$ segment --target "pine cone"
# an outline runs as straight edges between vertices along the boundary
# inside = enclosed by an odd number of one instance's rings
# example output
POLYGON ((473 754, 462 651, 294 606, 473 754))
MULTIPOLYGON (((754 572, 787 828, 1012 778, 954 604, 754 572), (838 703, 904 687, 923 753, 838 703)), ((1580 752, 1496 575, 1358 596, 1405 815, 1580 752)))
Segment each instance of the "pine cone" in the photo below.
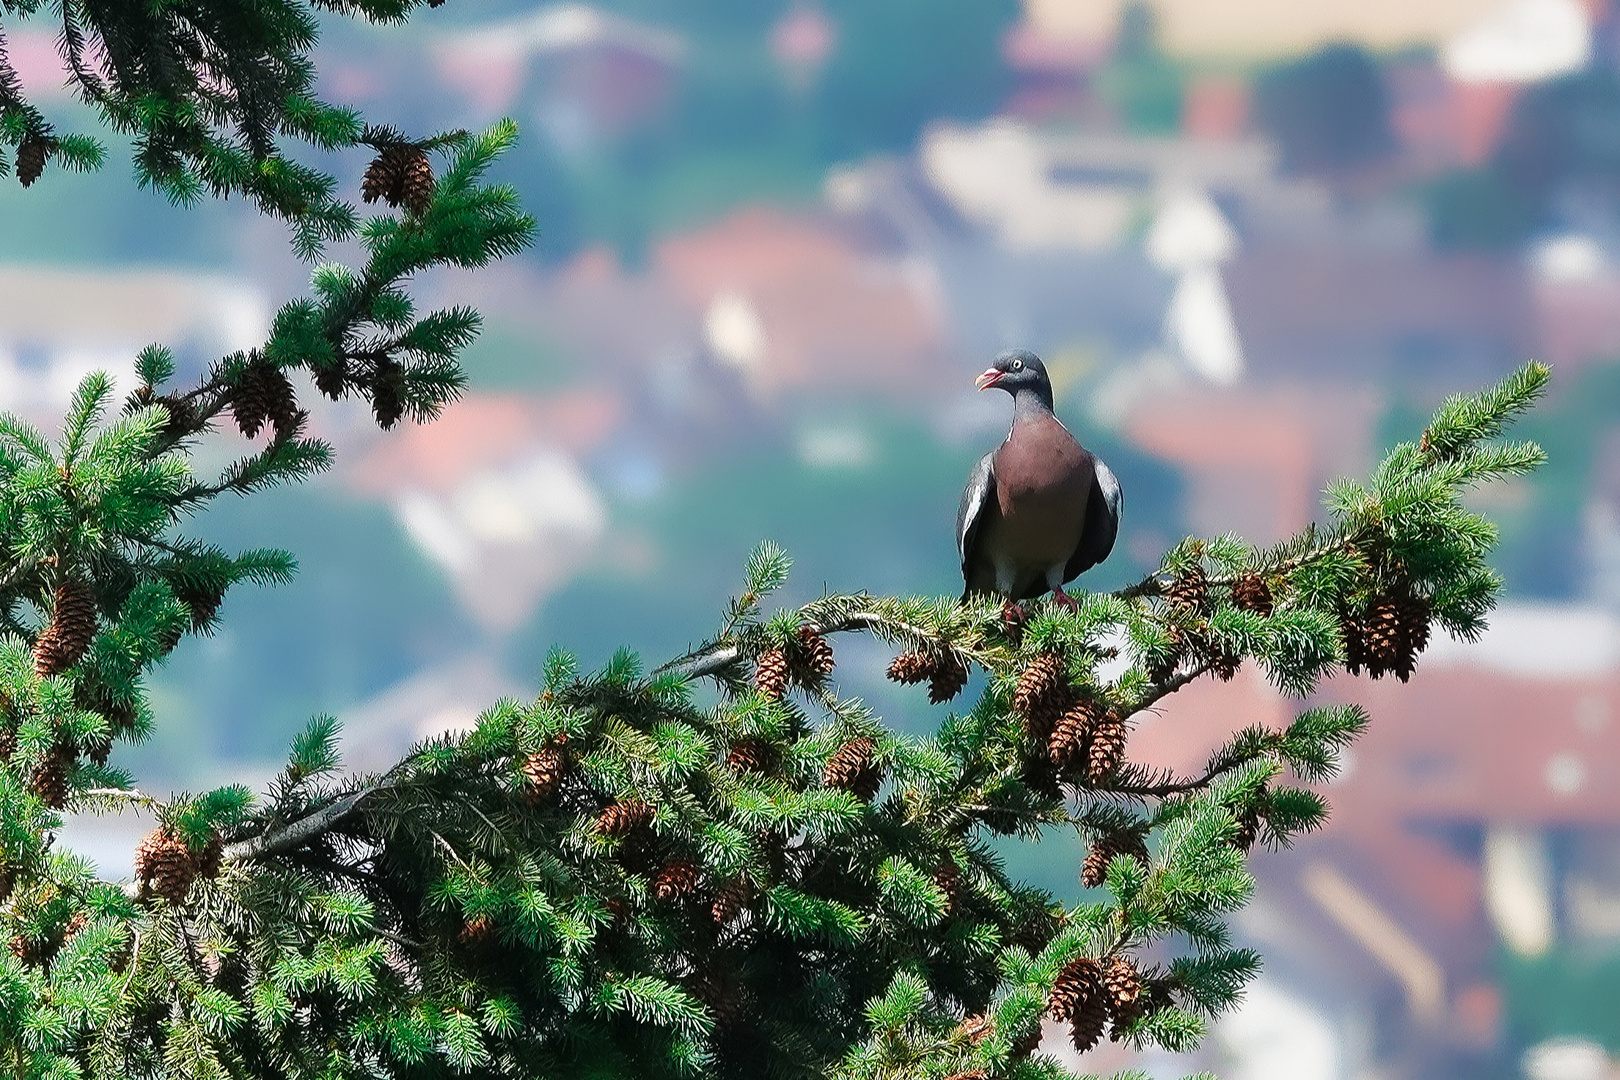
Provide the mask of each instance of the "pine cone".
POLYGON ((211 880, 217 877, 222 869, 223 851, 224 845, 222 836, 215 832, 201 850, 194 855, 194 863, 197 876, 206 880, 211 880))
POLYGON ((43 956, 43 950, 40 944, 23 933, 19 932, 10 939, 9 948, 13 955, 22 963, 30 966, 38 962, 43 956))
POLYGON ((0 724, 0 763, 8 762, 17 747, 17 732, 15 727, 7 722, 0 724))
POLYGON ((975 1068, 964 1071, 956 1072, 946 1077, 945 1080, 989 1080, 990 1074, 985 1070, 981 1068, 975 1068))
POLYGON ((1131 833, 1120 833, 1096 837, 1082 865, 1081 882, 1085 888, 1097 888, 1105 882, 1109 865, 1120 854, 1130 855, 1145 867, 1147 863, 1147 850, 1141 838, 1131 833))
POLYGON ((72 746, 65 742, 58 742, 32 772, 29 782, 29 790, 49 807, 58 811, 65 806, 68 789, 68 773, 77 756, 72 746))
POLYGON ((1238 825, 1233 837, 1233 844, 1241 852, 1248 853, 1252 848, 1258 836, 1260 820, 1258 814, 1253 811, 1246 811, 1238 816, 1238 825))
POLYGON ((1400 626, 1400 651, 1394 671, 1402 682, 1408 681, 1415 668, 1417 655, 1425 649, 1430 639, 1430 623, 1432 612, 1430 605, 1424 600, 1407 593, 1395 599, 1395 608, 1400 626))
POLYGON ((1081 756, 1093 728, 1100 722, 1104 715, 1101 709, 1094 701, 1080 699, 1063 712, 1056 722, 1047 743, 1048 757, 1060 770, 1072 764, 1081 756))
POLYGON ((463 944, 471 946, 479 946, 488 943, 493 936, 495 927, 494 921, 487 916, 481 914, 466 921, 460 931, 458 937, 463 944))
POLYGON ((1138 1018, 1144 1005, 1142 980, 1134 965, 1126 958, 1115 956, 1106 961, 1103 971, 1103 981, 1109 996, 1113 1018, 1113 1032, 1115 1037, 1138 1018))
POLYGON ((1404 638, 1401 613, 1394 600, 1387 596, 1378 596, 1368 607, 1363 619, 1369 671, 1375 678, 1385 673, 1396 670, 1402 659, 1404 648, 1404 638))
POLYGON ((826 787, 848 790, 864 801, 869 801, 876 793, 881 782, 881 773, 874 761, 875 743, 871 738, 860 737, 844 744, 831 758, 824 770, 823 781, 826 787))
POLYGON ((372 384, 372 404, 374 417, 380 428, 388 430, 403 416, 405 407, 405 383, 403 370, 397 362, 385 358, 377 361, 375 374, 372 384))
POLYGON ((1010 1047, 1012 1060, 1019 1061, 1026 1059, 1039 1048, 1043 1033, 1041 1025, 1037 1022, 1031 1025, 1010 1047))
POLYGON ((1167 603, 1172 607, 1191 612, 1204 611, 1207 599, 1207 578, 1201 566, 1195 564, 1179 576, 1166 594, 1167 603))
POLYGON ((426 152, 419 152, 407 165, 401 189, 401 200, 412 215, 419 217, 425 214, 430 207, 437 183, 426 152))
POLYGON ((1117 769, 1122 761, 1127 737, 1126 725, 1117 717, 1110 714, 1097 723, 1093 729, 1087 764, 1087 778, 1093 784, 1099 784, 1108 779, 1117 769))
POLYGON ((183 901, 196 874, 196 865, 186 841, 167 827, 161 827, 145 837, 138 846, 135 855, 135 870, 142 894, 153 893, 177 905, 183 901))
POLYGON ((805 626, 799 630, 797 639, 787 653, 790 677, 802 686, 813 687, 819 685, 834 669, 833 646, 819 633, 805 626))
POLYGON ((277 367, 265 361, 255 361, 244 370, 232 398, 232 412, 241 433, 248 438, 255 438, 265 422, 270 421, 278 438, 289 436, 302 421, 303 415, 298 408, 294 391, 285 374, 277 367))
POLYGON ((1242 658, 1239 654, 1225 652, 1219 652, 1211 659, 1211 671, 1219 679, 1224 682, 1230 682, 1234 678, 1241 666, 1242 658))
POLYGON ((770 772, 776 757, 775 748, 767 740, 755 737, 744 737, 733 743, 727 756, 727 764, 734 772, 764 774, 770 772))
POLYGON ((1231 596, 1234 606, 1241 610, 1269 617, 1274 609, 1274 599, 1271 591, 1264 578, 1256 573, 1246 573, 1239 577, 1232 587, 1231 596))
POLYGON ((934 704, 942 704, 955 698, 967 682, 969 675, 967 666, 955 654, 948 654, 939 660, 930 679, 930 702, 934 704))
POLYGON ((710 908, 711 917, 716 924, 723 926, 732 921, 746 906, 750 893, 747 883, 741 879, 731 879, 717 889, 710 908))
POLYGON ((762 652, 756 664, 755 681, 756 688, 764 697, 774 700, 781 700, 785 694, 789 671, 788 658, 782 649, 773 648, 762 652))
POLYGON ((964 1039, 976 1045, 980 1045, 993 1034, 994 1028, 993 1021, 985 1015, 980 1014, 967 1017, 959 1023, 955 1033, 957 1037, 964 1039))
POLYGON ((891 663, 886 674, 888 679, 907 685, 913 685, 930 679, 934 676, 935 664, 933 658, 921 652, 909 651, 897 655, 891 663))
POLYGON ((1026 728, 1034 734, 1040 731, 1039 721, 1049 715, 1053 721, 1067 703, 1063 699, 1067 691, 1065 666, 1062 658, 1056 653, 1047 652, 1037 656, 1022 670, 1013 698, 1014 710, 1026 719, 1026 728))
POLYGON ((70 578, 56 587, 51 620, 39 636, 32 649, 35 673, 43 679, 59 673, 78 663, 88 648, 96 633, 97 619, 95 595, 87 584, 70 578))
POLYGON ((595 831, 600 835, 611 837, 624 837, 633 832, 650 826, 654 818, 654 808, 640 799, 628 799, 610 805, 599 816, 595 824, 595 831))
POLYGON ((424 150, 411 144, 395 144, 382 148, 363 176, 361 188, 363 201, 370 203, 381 199, 396 208, 404 202, 412 213, 420 213, 419 206, 425 209, 424 198, 430 201, 434 184, 431 165, 424 150))
POLYGON ((317 367, 313 369, 314 382, 319 392, 334 401, 339 400, 343 395, 346 384, 346 370, 342 362, 338 361, 330 366, 317 367))
POLYGON ((939 866, 933 874, 932 881, 945 895, 947 900, 945 914, 948 918, 959 910, 967 893, 967 885, 962 871, 953 859, 947 857, 939 866))
POLYGON ((64 942, 70 939, 79 933, 88 925, 89 917, 85 911, 80 910, 74 912, 64 924, 62 933, 64 942))
POLYGON ((1359 675, 1367 665, 1368 659, 1366 636, 1362 620, 1358 614, 1342 609, 1339 618, 1344 649, 1346 671, 1352 675, 1359 675))
POLYGON ((565 750, 556 745, 546 745, 526 756, 520 768, 524 781, 524 793, 526 801, 531 805, 538 805, 551 799, 560 787, 568 768, 565 750))
POLYGON ((698 865, 694 861, 683 859, 675 859, 665 864, 656 876, 652 886, 654 895, 657 900, 668 903, 683 900, 694 892, 699 882, 700 872, 698 865))
POLYGON ((31 186, 41 175, 47 158, 50 152, 55 149, 56 139, 30 132, 19 144, 16 154, 16 174, 21 185, 26 188, 31 186))
POLYGON ((1105 999, 1106 993, 1101 976, 1101 967, 1095 959, 1079 958, 1070 962, 1056 978, 1048 999, 1047 1011, 1055 1019, 1061 1022, 1073 1021, 1081 1016, 1091 1002, 1105 999))

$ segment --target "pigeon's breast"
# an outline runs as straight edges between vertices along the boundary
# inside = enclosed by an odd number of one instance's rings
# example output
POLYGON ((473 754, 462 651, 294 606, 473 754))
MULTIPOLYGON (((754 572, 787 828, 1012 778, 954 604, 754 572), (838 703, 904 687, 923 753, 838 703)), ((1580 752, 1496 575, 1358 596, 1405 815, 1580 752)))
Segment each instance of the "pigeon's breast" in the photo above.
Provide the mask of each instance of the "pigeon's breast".
POLYGON ((999 515, 987 540, 997 553, 1024 568, 1044 570, 1069 560, 1080 540, 1093 479, 1093 458, 1053 416, 1048 416, 1019 423, 997 453, 994 464, 999 515))

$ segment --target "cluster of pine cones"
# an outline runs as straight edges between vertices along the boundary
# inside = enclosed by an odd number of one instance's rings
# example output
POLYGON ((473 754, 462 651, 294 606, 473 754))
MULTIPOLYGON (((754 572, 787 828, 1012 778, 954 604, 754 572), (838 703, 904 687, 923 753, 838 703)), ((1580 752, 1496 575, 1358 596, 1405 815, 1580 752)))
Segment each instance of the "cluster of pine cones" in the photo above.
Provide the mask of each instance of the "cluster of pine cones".
POLYGON ((834 656, 831 643, 817 631, 805 626, 786 646, 768 649, 761 653, 756 663, 755 686, 763 696, 775 700, 783 699, 790 683, 809 688, 819 687, 834 668, 834 656))
POLYGON ((1113 1038, 1117 1039, 1123 1030, 1143 1015, 1147 1002, 1141 977, 1130 960, 1117 956, 1101 961, 1089 958, 1076 959, 1066 966, 1056 979, 1048 999, 1047 1010, 1054 1019, 1070 1024, 1071 1041, 1078 1052, 1084 1053, 1096 1045, 1111 1021, 1113 1038))
POLYGON ((403 204, 412 215, 424 215, 431 204, 436 182, 427 152, 418 146, 406 142, 385 146, 368 167, 362 179, 362 197, 367 204, 382 199, 395 209, 403 204))
POLYGON ((278 439, 288 437, 296 431, 304 417, 298 406, 292 385, 279 367, 262 360, 255 360, 244 369, 231 397, 231 409, 238 428, 244 437, 254 438, 268 421, 278 439))
POLYGON ((1026 735, 1045 750, 1046 760, 1061 772, 1082 769, 1089 783, 1098 784, 1112 776, 1123 760, 1128 731, 1122 719, 1098 701, 1076 693, 1068 681, 1063 658, 1052 651, 1037 655, 1021 672, 1012 705, 1023 721, 1026 735))
MULTIPOLYGON (((1241 663, 1241 656, 1213 649, 1200 620, 1210 613, 1209 580, 1201 566, 1195 564, 1180 574, 1165 593, 1166 604, 1172 613, 1192 623, 1178 622, 1170 626, 1171 655, 1148 672, 1154 682, 1163 682, 1172 677, 1183 659, 1190 654, 1202 657, 1216 676, 1224 682, 1235 677, 1241 663)), ((1270 587, 1262 575, 1252 572, 1241 574, 1232 584, 1230 594, 1233 605, 1241 610, 1268 617, 1273 613, 1275 600, 1270 587)))
POLYGON ((1432 612, 1428 602, 1403 590, 1373 596, 1360 611, 1346 612, 1341 616, 1347 671, 1356 676, 1364 670, 1374 679, 1393 673, 1404 683, 1415 669, 1416 659, 1429 642, 1432 612))
POLYGON ((146 899, 155 896, 174 904, 182 903, 196 878, 212 879, 219 873, 222 864, 223 842, 217 834, 200 850, 194 851, 182 836, 168 827, 161 827, 144 837, 135 852, 135 868, 140 898, 146 899))
POLYGON ((953 652, 928 653, 917 651, 908 651, 897 655, 887 670, 888 679, 910 686, 926 681, 930 684, 929 698, 932 704, 941 704, 954 699, 967 682, 969 674, 966 664, 953 652))

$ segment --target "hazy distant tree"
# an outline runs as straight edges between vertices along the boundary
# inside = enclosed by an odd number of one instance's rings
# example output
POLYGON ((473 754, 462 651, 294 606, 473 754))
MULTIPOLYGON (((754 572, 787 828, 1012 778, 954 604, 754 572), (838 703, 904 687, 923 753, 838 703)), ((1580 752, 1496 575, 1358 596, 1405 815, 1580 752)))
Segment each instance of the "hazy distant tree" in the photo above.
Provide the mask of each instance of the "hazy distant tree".
POLYGON ((1184 81, 1179 68, 1163 51, 1159 44, 1157 18, 1152 8, 1144 3, 1130 3, 1122 11, 1120 28, 1111 58, 1098 77, 1098 87, 1103 96, 1115 105, 1127 130, 1145 134, 1173 134, 1180 129, 1185 90, 1184 81))
POLYGON ((1358 45, 1330 45, 1304 58, 1271 69, 1257 81, 1255 107, 1258 122, 1279 145, 1286 169, 1301 174, 1330 174, 1385 158, 1395 147, 1383 77, 1376 60, 1358 45))
MULTIPOLYGON (((121 408, 104 373, 83 380, 54 440, 14 417, 0 417, 0 939, 0 1071, 23 1080, 202 1078, 529 1078, 840 1077, 850 1080, 1043 1080, 1068 1074, 1037 1046, 1043 1016, 1062 1022, 1082 1050, 1106 1037, 1186 1051, 1237 997, 1260 959, 1234 943, 1226 919, 1253 895, 1245 856, 1322 825, 1328 808, 1319 788, 1369 721, 1357 706, 1305 707, 1286 725, 1245 727, 1188 775, 1135 762, 1130 729, 1170 695, 1200 679, 1231 679, 1245 663, 1298 699, 1335 671, 1409 678, 1433 630, 1476 637, 1503 584, 1487 565, 1496 530, 1463 500, 1472 487, 1537 467, 1540 448, 1497 438, 1544 391, 1548 369, 1530 364, 1480 394, 1446 400, 1419 438, 1393 447, 1369 482, 1332 485, 1326 522, 1269 549, 1231 537, 1182 540, 1151 575, 1115 593, 1080 593, 1076 612, 1044 604, 1010 627, 998 602, 835 594, 768 616, 761 605, 790 569, 782 551, 762 545, 712 639, 650 672, 627 650, 594 674, 554 651, 536 700, 495 702, 471 730, 430 740, 376 776, 341 773, 335 719, 312 719, 262 797, 239 785, 163 799, 140 792, 109 754, 157 724, 144 679, 187 635, 212 633, 231 585, 283 581, 295 567, 283 551, 227 552, 179 532, 216 499, 310 476, 332 460, 298 403, 314 393, 366 403, 381 428, 430 418, 465 385, 457 357, 480 327, 470 309, 416 313, 408 280, 437 266, 475 267, 524 247, 534 231, 511 189, 481 181, 515 129, 413 139, 311 98, 314 17, 298 0, 198 0, 94 5, 62 0, 63 55, 79 88, 140 145, 140 175, 180 199, 238 192, 290 221, 300 251, 352 239, 365 262, 315 268, 310 295, 282 305, 263 346, 225 356, 189 387, 162 346, 143 349, 121 408), (838 688, 834 641, 870 633, 895 650, 888 675, 938 707, 972 693, 925 738, 899 734, 838 688), (104 880, 62 841, 63 811, 98 814, 136 805, 156 815, 127 886, 104 880), (1007 874, 1000 846, 1066 833, 1087 845, 1076 871, 1093 893, 1071 907, 1007 874), (330 148, 369 144, 376 156, 350 183, 282 156, 287 137, 330 148), (212 437, 244 447, 219 473, 198 472, 223 459, 212 437), (345 188, 378 208, 362 221, 345 188)), ((0 128, 26 184, 56 161, 91 167, 96 145, 55 133, 0 62, 0 128)), ((408 14, 410 0, 333 0, 320 6, 384 21, 408 14)))

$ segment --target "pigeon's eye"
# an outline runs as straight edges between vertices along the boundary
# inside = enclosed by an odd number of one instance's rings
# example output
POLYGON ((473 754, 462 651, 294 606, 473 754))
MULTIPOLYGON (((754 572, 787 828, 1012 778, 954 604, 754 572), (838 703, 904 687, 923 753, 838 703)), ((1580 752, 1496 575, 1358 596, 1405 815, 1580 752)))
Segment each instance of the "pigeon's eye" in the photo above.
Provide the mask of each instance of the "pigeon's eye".
POLYGON ((1023 361, 1015 359, 1010 363, 1010 371, 1015 372, 1021 371, 1023 369, 1024 365, 1023 361))

